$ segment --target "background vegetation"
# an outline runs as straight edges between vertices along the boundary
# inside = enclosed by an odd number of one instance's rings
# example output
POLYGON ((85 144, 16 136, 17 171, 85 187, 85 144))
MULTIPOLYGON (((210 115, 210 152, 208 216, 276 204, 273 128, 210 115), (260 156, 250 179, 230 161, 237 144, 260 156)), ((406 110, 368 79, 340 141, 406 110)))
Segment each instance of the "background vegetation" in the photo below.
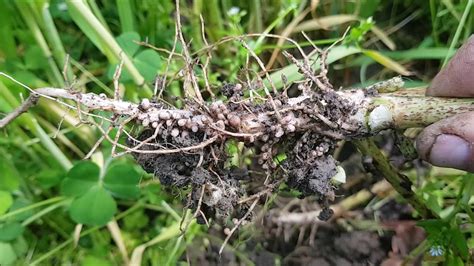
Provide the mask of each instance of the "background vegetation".
MULTIPOLYGON (((144 173, 130 157, 110 158, 111 145, 104 142, 89 160, 81 160, 87 155, 101 135, 96 128, 82 124, 76 113, 50 101, 41 100, 38 106, 12 123, 0 132, 0 265, 46 265, 57 264, 112 265, 128 263, 162 265, 184 264, 191 259, 188 255, 189 248, 214 253, 214 259, 206 255, 205 260, 213 262, 218 256, 215 247, 223 242, 222 227, 212 230, 192 222, 184 234, 180 230, 180 223, 185 212, 179 192, 164 188, 151 176, 144 173)), ((181 1, 182 30, 193 55, 199 57, 212 55, 209 65, 200 69, 199 76, 208 75, 211 90, 216 94, 221 85, 240 81, 242 68, 247 66, 248 52, 238 41, 227 37, 253 33, 273 33, 291 37, 310 52, 312 44, 299 33, 304 30, 315 45, 326 47, 338 41, 350 25, 350 30, 342 42, 335 44, 327 60, 331 63, 330 79, 336 86, 360 87, 398 75, 405 75, 406 87, 425 86, 440 68, 473 31, 472 1, 398 0, 321 1, 273 0, 254 1, 212 0, 181 1), (230 39, 211 50, 204 48, 223 39, 230 39)), ((174 47, 176 7, 174 1, 134 0, 103 1, 99 0, 3 0, 0 9, 0 70, 32 88, 45 87, 63 87, 113 96, 112 78, 117 64, 124 58, 124 71, 120 81, 124 99, 137 102, 142 98, 153 96, 157 75, 170 81, 163 93, 170 102, 179 106, 184 93, 178 77, 184 62, 176 57, 168 63, 169 51, 182 52, 181 44, 174 47)), ((417 162, 397 165, 417 184, 417 196, 441 218, 422 222, 429 236, 408 258, 425 253, 427 261, 443 261, 457 265, 469 260, 474 241, 471 235, 474 215, 469 204, 474 187, 473 178, 460 172, 422 167, 417 162)), ((278 86, 282 88, 281 75, 292 81, 299 75, 277 51, 284 48, 291 53, 294 46, 276 39, 256 36, 247 39, 250 47, 262 58, 278 86)), ((24 87, 3 75, 0 79, 0 113, 7 114, 29 95, 24 87)), ((248 249, 251 235, 259 230, 247 225, 226 248, 242 264, 256 263, 248 249)), ((398 195, 390 193, 375 198, 358 209, 383 205, 393 199, 404 201, 398 195)), ((364 184, 340 194, 339 201, 376 182, 382 177, 363 179, 364 184)), ((365 230, 382 230, 374 217, 365 218, 372 225, 365 230)), ((275 263, 286 262, 283 253, 272 257, 275 263)), ((386 136, 378 140, 386 148, 391 138, 386 136)), ((415 209, 409 219, 418 219, 415 209)), ((396 154, 383 149, 387 157, 396 154)), ((288 197, 288 193, 283 191, 279 197, 288 197)))

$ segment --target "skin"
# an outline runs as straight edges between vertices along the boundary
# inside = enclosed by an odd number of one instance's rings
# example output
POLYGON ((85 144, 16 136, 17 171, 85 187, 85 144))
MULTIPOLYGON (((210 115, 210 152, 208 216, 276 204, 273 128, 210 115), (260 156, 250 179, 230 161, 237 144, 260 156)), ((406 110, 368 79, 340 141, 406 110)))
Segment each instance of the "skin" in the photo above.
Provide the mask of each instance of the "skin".
MULTIPOLYGON (((437 166, 454 168, 474 172, 474 112, 469 112, 450 117, 426 127, 417 139, 416 146, 421 158, 437 166)), ((426 94, 430 96, 447 97, 474 97, 474 35, 472 35, 464 45, 457 52, 446 67, 439 72, 428 89, 426 94)))

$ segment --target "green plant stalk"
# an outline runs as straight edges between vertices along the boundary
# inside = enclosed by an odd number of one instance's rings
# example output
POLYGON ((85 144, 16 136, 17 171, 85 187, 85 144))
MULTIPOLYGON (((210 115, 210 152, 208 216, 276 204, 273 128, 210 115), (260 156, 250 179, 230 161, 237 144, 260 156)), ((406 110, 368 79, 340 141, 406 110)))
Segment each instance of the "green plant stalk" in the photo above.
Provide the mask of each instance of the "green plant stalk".
POLYGON ((2 22, 0 25, 0 37, 2 41, 0 43, 0 50, 3 51, 3 55, 7 60, 11 59, 15 59, 18 57, 17 52, 15 41, 15 36, 13 32, 13 26, 12 15, 8 8, 2 7, 4 8, 0 8, 0 17, 2 18, 2 22))
POLYGON ((70 111, 58 104, 47 101, 40 100, 38 103, 38 107, 42 109, 43 113, 48 114, 48 120, 56 125, 62 123, 62 127, 68 127, 72 128, 77 137, 81 139, 86 145, 88 145, 83 148, 88 148, 94 146, 96 136, 92 128, 86 127, 77 127, 81 120, 76 117, 76 113, 70 113, 70 111))
MULTIPOLYGON (((283 19, 295 9, 291 7, 285 10, 275 18, 269 26, 268 25, 262 33, 262 31, 258 31, 257 33, 268 34, 279 24, 280 24, 283 19)), ((264 36, 266 35, 262 35, 255 41, 255 45, 254 43, 253 47, 255 50, 259 50, 261 49, 261 45, 263 44, 266 37, 264 36)))
POLYGON ((37 23, 34 18, 34 15, 27 2, 21 1, 15 1, 16 4, 20 13, 31 32, 36 41, 48 62, 50 70, 53 75, 54 81, 53 83, 60 86, 64 86, 64 82, 60 71, 53 59, 52 53, 37 23))
POLYGON ((33 124, 29 126, 30 130, 32 130, 35 135, 39 138, 41 142, 45 147, 56 159, 61 166, 66 170, 72 167, 72 163, 69 160, 57 146, 51 139, 48 135, 38 123, 36 119, 35 119, 31 116, 33 119, 29 121, 33 124))
MULTIPOLYGON (((140 265, 136 262, 140 262, 144 252, 147 248, 157 244, 164 241, 175 238, 181 235, 182 234, 180 226, 180 222, 176 221, 176 222, 165 228, 156 236, 152 239, 142 244, 135 248, 132 254, 131 259, 131 265, 140 265)), ((196 224, 195 220, 190 221, 190 226, 196 224)))
MULTIPOLYGON (((56 27, 54 23, 51 15, 49 11, 49 2, 45 1, 27 1, 28 4, 32 13, 34 14, 35 19, 38 24, 50 47, 51 47, 52 53, 58 67, 59 68, 63 68, 65 64, 66 58, 66 53, 56 27)), ((68 66, 66 75, 68 80, 72 80, 73 76, 72 70, 68 66)))
POLYGON ((124 67, 129 73, 134 81, 135 84, 143 89, 138 92, 145 97, 150 97, 152 93, 151 89, 146 85, 144 77, 140 74, 138 70, 130 59, 122 49, 111 34, 91 11, 83 1, 68 0, 66 1, 70 13, 74 21, 96 46, 108 59, 111 64, 116 64, 122 60, 124 67))
MULTIPOLYGON (((194 0, 193 3, 192 9, 193 15, 192 17, 193 25, 201 25, 200 15, 202 14, 203 10, 203 0, 194 0)), ((196 50, 200 48, 205 46, 201 30, 201 26, 199 29, 193 28, 192 33, 193 42, 191 43, 196 50)), ((210 25, 207 25, 207 21, 205 19, 204 23, 206 28, 210 25)))
MULTIPOLYGON (((73 166, 69 160, 62 152, 43 129, 33 115, 26 113, 18 118, 18 122, 22 125, 26 127, 31 130, 34 135, 39 138, 44 147, 54 156, 57 161, 64 169, 68 169, 73 166)), ((13 109, 15 106, 19 106, 20 104, 8 89, 0 82, 0 91, 5 98, 13 109)))
MULTIPOLYGON (((52 249, 48 252, 44 254, 29 264, 31 266, 40 264, 43 261, 70 244, 74 242, 74 236, 71 236, 69 239, 52 249)), ((128 209, 121 213, 116 216, 115 218, 117 221, 123 218, 132 212, 141 207, 142 207, 143 202, 137 202, 137 203, 128 209)), ((82 237, 94 232, 103 227, 100 226, 96 226, 89 229, 82 232, 81 231, 80 237, 82 237)))
MULTIPOLYGON (((41 17, 43 21, 44 30, 44 34, 50 45, 52 49, 52 52, 57 64, 59 67, 63 66, 67 63, 66 60, 66 53, 58 32, 51 15, 49 11, 49 4, 45 4, 41 7, 41 17)), ((73 71, 68 64, 66 71, 67 80, 72 81, 73 77, 73 71)))
POLYGON ((43 128, 47 130, 49 135, 51 136, 55 136, 56 137, 54 138, 63 143, 64 147, 65 146, 74 153, 80 158, 84 158, 86 156, 85 155, 78 146, 74 143, 61 132, 57 127, 52 124, 47 120, 41 117, 38 117, 37 119, 39 123, 42 127, 43 128))
POLYGON ((208 0, 203 2, 202 7, 203 13, 203 17, 207 27, 206 28, 209 35, 210 42, 216 42, 222 37, 225 32, 224 25, 221 12, 219 5, 219 1, 215 0, 208 0))
POLYGON ((60 201, 45 208, 31 216, 27 219, 22 222, 21 224, 22 226, 26 226, 45 215, 49 213, 62 206, 64 206, 70 203, 70 200, 64 199, 66 200, 60 201))
MULTIPOLYGON (((85 4, 89 7, 92 12, 97 18, 100 22, 105 28, 108 32, 111 32, 110 28, 109 28, 107 23, 105 19, 100 11, 100 9, 97 4, 96 0, 85 0, 85 1, 85 4)), ((106 4, 107 2, 103 3, 106 4)), ((80 1, 84 1, 84 0, 82 0, 80 1)))
POLYGON ((130 0, 116 0, 116 4, 120 21, 122 30, 122 32, 130 32, 135 31, 135 24, 133 12, 133 8, 132 4, 130 0))
POLYGON ((253 31, 259 33, 263 31, 263 16, 261 6, 261 1, 251 1, 252 11, 252 23, 254 27, 253 31))
POLYGON ((46 200, 32 204, 22 208, 18 209, 14 211, 9 212, 1 216, 0 217, 0 221, 3 221, 9 218, 24 212, 40 207, 46 205, 59 202, 64 200, 66 198, 62 196, 57 196, 59 197, 50 198, 46 200))
POLYGON ((437 45, 435 46, 439 46, 439 39, 437 26, 438 22, 437 13, 437 7, 436 5, 438 1, 434 0, 429 0, 430 6, 431 21, 432 29, 432 35, 434 42, 437 45))
MULTIPOLYGON (((11 129, 12 134, 10 135, 15 137, 11 139, 7 138, 8 139, 0 139, 0 146, 14 145, 15 146, 29 156, 32 161, 38 165, 42 167, 46 166, 44 161, 40 159, 40 158, 35 152, 35 150, 40 148, 40 146, 36 145, 32 148, 25 144, 26 140, 30 139, 23 131, 19 126, 16 126, 11 129)), ((8 152, 6 150, 0 149, 0 153, 1 152, 6 154, 8 152)))
MULTIPOLYGON (((454 49, 454 47, 458 42, 461 32, 465 24, 466 20, 468 16, 471 12, 471 8, 474 0, 468 0, 468 1, 463 14, 457 28, 454 36, 451 42, 448 55, 451 54, 451 53, 454 49)), ((446 65, 449 59, 449 57, 447 56, 444 61, 443 63, 443 67, 446 65)))
POLYGON ((367 138, 369 139, 357 140, 352 141, 362 154, 366 156, 370 156, 373 160, 373 165, 378 171, 393 187, 424 219, 437 218, 437 215, 430 209, 426 205, 414 192, 412 189, 413 184, 408 177, 398 172, 398 170, 392 165, 390 163, 386 157, 376 145, 372 138, 367 138))

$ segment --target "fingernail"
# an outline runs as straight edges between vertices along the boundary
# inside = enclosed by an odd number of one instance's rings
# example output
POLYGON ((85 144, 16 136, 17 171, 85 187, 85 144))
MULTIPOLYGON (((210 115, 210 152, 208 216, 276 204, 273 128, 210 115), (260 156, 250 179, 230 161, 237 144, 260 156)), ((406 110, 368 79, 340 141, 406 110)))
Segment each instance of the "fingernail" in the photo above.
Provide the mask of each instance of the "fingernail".
POLYGON ((435 141, 431 149, 430 154, 430 162, 435 165, 443 167, 448 167, 452 168, 465 169, 469 167, 469 163, 471 156, 472 151, 470 143, 459 137, 455 135, 444 134, 438 136, 435 141))

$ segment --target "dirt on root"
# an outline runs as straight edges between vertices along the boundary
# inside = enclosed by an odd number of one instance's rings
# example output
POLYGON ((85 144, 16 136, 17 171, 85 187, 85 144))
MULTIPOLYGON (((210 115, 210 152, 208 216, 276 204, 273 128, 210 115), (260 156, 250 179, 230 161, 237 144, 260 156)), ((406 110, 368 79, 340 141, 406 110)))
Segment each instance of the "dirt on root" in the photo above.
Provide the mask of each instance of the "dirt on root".
POLYGON ((327 78, 326 52, 321 52, 321 73, 317 73, 308 65, 301 65, 291 54, 287 57, 299 67, 305 79, 289 85, 291 93, 286 89, 280 93, 274 89, 271 94, 265 87, 265 95, 246 97, 246 91, 263 90, 264 86, 260 78, 250 84, 224 84, 220 89, 220 98, 207 103, 194 101, 190 99, 184 100, 182 110, 165 108, 162 104, 145 100, 139 106, 140 110, 135 122, 144 126, 136 132, 136 139, 129 138, 128 145, 132 149, 136 147, 151 153, 134 153, 135 158, 146 171, 155 175, 163 185, 189 190, 185 206, 194 210, 201 209, 197 217, 200 222, 215 218, 220 221, 245 216, 241 210, 248 210, 252 197, 258 198, 258 194, 270 190, 276 190, 280 184, 285 183, 290 187, 301 192, 301 197, 315 196, 325 209, 321 218, 328 219, 332 213, 328 208, 329 202, 334 200, 334 189, 331 179, 335 176, 338 162, 332 156, 338 142, 354 134, 360 126, 357 121, 352 121, 351 117, 357 112, 357 106, 350 100, 335 91, 327 78), (225 148, 229 141, 243 142, 244 146, 237 156, 241 157, 247 154, 247 161, 241 160, 234 168, 229 167, 229 155, 225 148), (200 147, 169 153, 163 151, 172 149, 178 149, 200 147), (277 158, 282 154, 287 158, 282 162, 277 158), (160 150, 164 152, 152 153, 152 150, 160 150), (242 177, 240 173, 249 173, 242 177))

